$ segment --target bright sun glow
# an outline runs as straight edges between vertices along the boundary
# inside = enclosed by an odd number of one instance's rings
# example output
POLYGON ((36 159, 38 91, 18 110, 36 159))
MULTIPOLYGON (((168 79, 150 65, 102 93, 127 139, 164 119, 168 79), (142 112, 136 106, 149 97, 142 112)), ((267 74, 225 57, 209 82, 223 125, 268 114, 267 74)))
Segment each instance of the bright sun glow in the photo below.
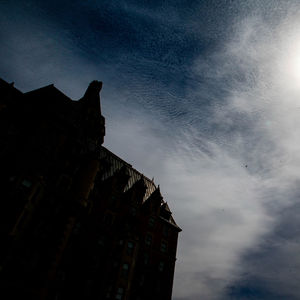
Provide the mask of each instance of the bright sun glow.
POLYGON ((290 88, 299 90, 300 86, 300 43, 296 43, 299 45, 294 45, 287 54, 286 61, 286 70, 287 74, 286 79, 286 83, 290 88))
POLYGON ((280 83, 281 87, 289 91, 294 92, 299 92, 300 88, 300 33, 297 31, 293 32, 285 32, 284 37, 281 41, 280 46, 280 54, 278 58, 279 78, 280 83))

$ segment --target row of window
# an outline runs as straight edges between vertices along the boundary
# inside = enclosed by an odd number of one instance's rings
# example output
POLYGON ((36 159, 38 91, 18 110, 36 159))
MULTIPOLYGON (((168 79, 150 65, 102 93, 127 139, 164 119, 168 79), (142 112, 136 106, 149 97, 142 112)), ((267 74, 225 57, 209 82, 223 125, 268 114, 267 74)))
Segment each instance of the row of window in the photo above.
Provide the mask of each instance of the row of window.
MULTIPOLYGON (((154 216, 151 216, 148 220, 148 225, 151 229, 152 228, 155 226, 155 222, 156 220, 154 216)), ((165 224, 163 227, 163 232, 162 232, 165 237, 169 236, 169 229, 165 224)))
MULTIPOLYGON (((152 242, 152 235, 148 233, 145 238, 145 243, 147 246, 151 246, 152 242)), ((167 243, 166 241, 162 241, 161 243, 160 250, 161 252, 166 253, 167 251, 167 243)))
MULTIPOLYGON (((144 264, 147 265, 149 264, 149 259, 150 261, 149 256, 149 255, 148 253, 144 253, 144 264)), ((159 264, 159 268, 158 266, 159 271, 161 271, 161 273, 164 269, 165 265, 163 261, 162 260, 159 264)))
POLYGON ((120 300, 123 298, 124 290, 123 288, 119 287, 117 290, 116 296, 115 299, 120 300))
MULTIPOLYGON (((128 241, 127 244, 127 250, 126 250, 128 255, 131 256, 133 254, 135 246, 134 242, 130 241, 128 241)), ((147 246, 151 246, 152 242, 152 236, 151 234, 147 234, 145 238, 145 243, 147 246)), ((162 241, 160 247, 160 251, 164 253, 168 252, 167 251, 167 243, 166 241, 162 241)), ((123 240, 120 240, 120 245, 124 244, 123 243, 123 240)))
MULTIPOLYGON (((122 287, 118 287, 115 295, 115 299, 120 300, 122 300, 124 295, 124 288, 122 287)), ((122 274, 123 276, 123 272, 127 277, 129 270, 129 264, 125 263, 122 268, 122 274)), ((161 273, 163 271, 165 267, 165 263, 162 261, 161 261, 158 268, 161 273)), ((143 286, 145 281, 145 276, 143 275, 141 275, 139 282, 140 286, 143 286)), ((110 297, 112 286, 110 286, 107 293, 106 297, 109 298, 111 298, 110 297)))
MULTIPOLYGON (((103 219, 103 223, 109 226, 113 224, 114 222, 114 215, 108 212, 104 215, 103 219)), ((169 235, 169 230, 168 226, 164 225, 162 229, 162 233, 164 237, 168 237, 169 235)), ((148 226, 152 228, 155 226, 155 217, 151 216, 148 221, 148 226)), ((134 207, 132 207, 130 212, 132 216, 135 216, 136 214, 136 208, 134 207)), ((146 244, 149 245, 151 244, 151 238, 146 238, 149 240, 146 240, 146 244)))
MULTIPOLYGON (((124 292, 124 288, 120 287, 119 287, 116 292, 115 299, 120 300, 124 299, 123 298, 124 292)), ((113 286, 109 286, 109 287, 106 294, 106 298, 110 298, 111 297, 112 287, 113 286)))
MULTIPOLYGON (((121 269, 122 277, 127 278, 127 277, 129 273, 130 266, 129 263, 124 263, 122 266, 122 271, 121 269)), ((149 255, 150 254, 146 253, 144 255, 144 263, 145 265, 149 264, 149 255)), ((158 270, 162 272, 164 269, 164 267, 165 265, 163 261, 160 261, 159 265, 158 270)))
MULTIPOLYGON (((128 241, 127 243, 126 252, 128 256, 132 256, 134 252, 135 248, 135 243, 131 241, 128 241)), ((168 244, 166 241, 162 241, 160 246, 160 250, 161 252, 166 253, 168 250, 168 244)), ((145 238, 145 242, 146 246, 150 247, 152 244, 152 236, 151 234, 147 234, 145 238)), ((97 242, 99 246, 104 246, 105 243, 104 238, 102 235, 98 240, 98 242, 97 242)), ((119 244, 121 247, 124 243, 124 240, 120 239, 122 240, 119 240, 119 244)), ((75 231, 77 230, 77 226, 81 226, 79 224, 75 227, 75 231)))

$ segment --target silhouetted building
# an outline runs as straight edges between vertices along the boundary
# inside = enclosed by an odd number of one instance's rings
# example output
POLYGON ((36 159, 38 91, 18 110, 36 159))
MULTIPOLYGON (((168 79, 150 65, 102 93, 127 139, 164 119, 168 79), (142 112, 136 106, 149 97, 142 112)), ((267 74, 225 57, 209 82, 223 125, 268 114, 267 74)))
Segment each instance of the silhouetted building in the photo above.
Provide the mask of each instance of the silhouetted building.
POLYGON ((102 146, 105 133, 105 119, 101 114, 99 94, 102 86, 101 82, 95 81, 91 83, 82 99, 75 102, 51 85, 23 94, 12 85, 0 79, 0 180, 1 184, 0 197, 1 201, 0 218, 1 226, 0 271, 1 299, 132 299, 171 299, 178 234, 181 230, 176 224, 168 207, 155 183, 144 176, 127 163, 102 146))

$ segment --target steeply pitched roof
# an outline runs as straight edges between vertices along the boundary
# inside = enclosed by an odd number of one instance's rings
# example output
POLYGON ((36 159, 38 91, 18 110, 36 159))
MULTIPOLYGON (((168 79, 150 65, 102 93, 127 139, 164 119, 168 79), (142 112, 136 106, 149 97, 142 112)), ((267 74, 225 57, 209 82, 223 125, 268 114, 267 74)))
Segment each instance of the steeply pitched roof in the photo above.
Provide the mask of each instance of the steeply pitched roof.
POLYGON ((146 189, 146 191, 143 200, 144 203, 153 200, 151 199, 156 199, 160 201, 161 208, 168 212, 171 216, 167 219, 160 217, 166 222, 175 227, 179 231, 181 231, 180 227, 176 223, 173 217, 170 209, 167 203, 163 201, 163 198, 160 192, 160 188, 155 186, 154 182, 136 170, 129 164, 107 149, 101 145, 100 152, 100 158, 106 166, 102 176, 102 180, 105 180, 117 173, 121 169, 125 167, 129 176, 128 182, 125 188, 124 187, 124 192, 128 191, 131 187, 139 181, 143 179, 146 189))
POLYGON ((129 175, 130 176, 127 184, 124 190, 125 191, 126 191, 132 187, 136 182, 142 179, 147 189, 146 190, 143 201, 144 201, 149 198, 149 197, 156 189, 154 182, 139 172, 135 169, 129 164, 117 156, 107 149, 105 147, 101 146, 100 151, 100 160, 104 160, 109 163, 106 169, 103 174, 102 179, 103 180, 112 176, 119 170, 123 167, 126 167, 129 175))
POLYGON ((62 102, 62 101, 67 102, 73 102, 71 99, 58 89, 52 84, 45 86, 38 89, 33 90, 23 94, 30 99, 39 99, 39 101, 44 101, 51 100, 51 104, 53 105, 57 100, 61 106, 62 102))

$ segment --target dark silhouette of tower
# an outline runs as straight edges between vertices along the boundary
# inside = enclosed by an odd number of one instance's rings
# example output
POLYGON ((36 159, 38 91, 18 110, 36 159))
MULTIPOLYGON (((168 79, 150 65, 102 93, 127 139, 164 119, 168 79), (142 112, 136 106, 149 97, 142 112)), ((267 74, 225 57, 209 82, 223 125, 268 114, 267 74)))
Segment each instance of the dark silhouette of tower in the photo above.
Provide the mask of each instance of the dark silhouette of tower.
POLYGON ((73 101, 52 85, 47 86, 27 93, 23 93, 0 78, 0 180, 1 184, 0 235, 1 240, 0 257, 0 298, 6 299, 3 295, 9 295, 9 299, 105 299, 161 299, 166 300, 171 299, 178 234, 181 230, 174 221, 171 211, 161 195, 159 188, 153 182, 124 161, 102 146, 105 134, 105 120, 101 113, 99 94, 103 83, 95 80, 90 84, 84 96, 78 101, 73 101))

